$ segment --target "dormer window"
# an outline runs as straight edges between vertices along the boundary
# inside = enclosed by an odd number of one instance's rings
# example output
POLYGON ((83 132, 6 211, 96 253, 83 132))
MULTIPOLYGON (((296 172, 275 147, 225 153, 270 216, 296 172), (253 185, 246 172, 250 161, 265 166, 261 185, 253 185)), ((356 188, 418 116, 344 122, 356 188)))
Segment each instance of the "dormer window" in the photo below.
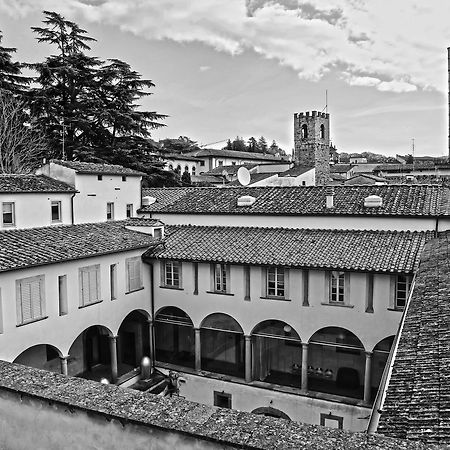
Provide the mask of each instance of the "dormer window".
POLYGON ((156 228, 154 228, 153 233, 153 237, 156 239, 162 239, 163 235, 162 234, 162 228, 160 227, 156 228))

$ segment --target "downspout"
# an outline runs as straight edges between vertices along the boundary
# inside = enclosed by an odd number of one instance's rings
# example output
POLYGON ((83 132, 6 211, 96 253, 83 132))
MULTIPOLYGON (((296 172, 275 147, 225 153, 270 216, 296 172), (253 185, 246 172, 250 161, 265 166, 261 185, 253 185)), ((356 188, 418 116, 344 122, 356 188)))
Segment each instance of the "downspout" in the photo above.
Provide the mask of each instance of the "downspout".
POLYGON ((71 199, 71 220, 72 226, 75 222, 74 221, 74 198, 76 194, 76 192, 72 194, 71 199))
POLYGON ((387 391, 392 373, 392 371, 398 349, 399 342, 404 326, 404 325, 411 301, 412 296, 415 287, 416 275, 414 275, 411 285, 407 303, 401 319, 395 339, 390 352, 388 360, 385 366, 380 384, 374 403, 369 420, 367 430, 367 434, 372 435, 376 433, 381 415, 383 411, 384 402, 386 397, 387 391))
POLYGON ((151 279, 150 288, 150 292, 151 300, 150 298, 151 322, 151 328, 152 336, 150 337, 151 343, 151 347, 150 351, 151 355, 151 362, 152 374, 155 369, 155 344, 154 321, 154 291, 155 293, 154 284, 154 266, 152 262, 149 263, 150 269, 150 275, 151 279))

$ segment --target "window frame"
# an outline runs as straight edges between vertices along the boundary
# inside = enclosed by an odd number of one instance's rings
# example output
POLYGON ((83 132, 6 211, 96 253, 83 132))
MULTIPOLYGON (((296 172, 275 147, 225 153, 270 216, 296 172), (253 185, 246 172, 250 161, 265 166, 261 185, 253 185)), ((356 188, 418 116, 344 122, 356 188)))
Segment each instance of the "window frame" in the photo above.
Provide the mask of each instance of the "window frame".
POLYGON ((129 204, 126 204, 126 218, 132 218, 133 216, 133 212, 134 206, 133 208, 133 203, 129 204))
POLYGON ((172 289, 182 289, 182 262, 177 260, 161 260, 161 287, 172 289), (179 280, 175 284, 174 268, 177 268, 178 273, 177 279, 179 280), (171 275, 169 278, 168 275, 167 268, 170 266, 171 270, 171 275))
POLYGON ((118 289, 117 283, 118 279, 117 274, 117 263, 112 263, 114 264, 110 264, 109 268, 110 284, 110 300, 113 301, 117 299, 117 293, 118 289))
POLYGON ((62 204, 60 200, 51 200, 51 223, 61 223, 62 221, 62 204), (54 219, 53 216, 53 207, 56 205, 58 209, 58 219, 54 219))
POLYGON ((101 294, 101 279, 100 264, 96 264, 94 265, 79 267, 79 309, 94 304, 98 303, 102 301, 101 294), (84 274, 88 274, 89 296, 88 301, 85 301, 83 285, 83 281, 84 274), (91 298, 91 292, 90 288, 91 280, 91 273, 95 273, 96 280, 96 284, 95 288, 96 294, 94 299, 91 298))
POLYGON ((406 305, 410 292, 412 280, 411 276, 403 274, 396 274, 394 282, 394 289, 393 308, 396 310, 402 311, 405 309, 406 305), (401 300, 405 303, 403 305, 399 305, 398 303, 399 285, 400 283, 405 285, 401 292, 404 292, 404 299, 401 300), (404 278, 404 281, 399 281, 400 276, 404 278))
POLYGON ((332 304, 344 305, 348 303, 346 297, 347 277, 345 271, 330 271, 329 276, 329 303, 332 304), (335 287, 333 286, 335 283, 335 287))
POLYGON ((109 221, 113 221, 114 219, 114 202, 107 202, 106 209, 106 220, 109 221), (108 217, 109 216, 111 217, 108 217))
MULTIPOLYGON (((140 256, 126 258, 125 263, 126 285, 126 293, 134 292, 140 290, 144 288, 143 283, 143 271, 142 260, 140 256), (131 278, 130 265, 137 266, 137 276, 131 278), (132 286, 131 279, 137 280, 137 284, 132 286)), ((136 270, 136 266, 135 268, 132 270, 136 270)))
POLYGON ((212 263, 211 266, 211 273, 212 277, 211 282, 212 286, 212 292, 222 294, 230 292, 230 265, 223 263, 212 263), (220 273, 217 271, 220 270, 220 273))
POLYGON ((289 269, 282 266, 266 266, 264 269, 264 292, 263 294, 264 298, 282 300, 288 300, 289 269), (282 295, 278 295, 279 290, 284 293, 282 295), (280 276, 282 273, 282 283, 280 283, 280 276), (268 286, 270 283, 274 283, 273 287, 268 286), (273 288, 275 293, 269 293, 273 288), (273 273, 273 279, 271 279, 271 273, 273 273))
POLYGON ((15 203, 16 202, 2 202, 2 226, 5 227, 15 227, 16 225, 15 203), (5 214, 11 214, 11 223, 5 222, 5 214), (11 207, 11 212, 9 213, 5 213, 5 205, 10 205, 11 207))
POLYGON ((35 322, 46 318, 45 283, 45 274, 29 277, 16 280, 16 319, 17 321, 16 326, 20 326, 35 322), (34 315, 33 300, 30 290, 30 302, 29 307, 30 313, 30 317, 24 319, 24 299, 23 294, 24 290, 24 286, 29 285, 31 290, 31 284, 37 282, 39 285, 39 308, 40 312, 34 315))

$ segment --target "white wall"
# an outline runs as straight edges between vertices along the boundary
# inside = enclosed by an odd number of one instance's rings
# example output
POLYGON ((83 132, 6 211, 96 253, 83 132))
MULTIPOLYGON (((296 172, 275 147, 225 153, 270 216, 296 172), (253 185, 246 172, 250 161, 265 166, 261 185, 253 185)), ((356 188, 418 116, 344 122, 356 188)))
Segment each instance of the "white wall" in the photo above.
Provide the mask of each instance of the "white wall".
MULTIPOLYGON (((383 230, 387 231, 402 230, 420 231, 429 230, 434 231, 436 226, 436 219, 431 217, 423 217, 413 216, 404 218, 400 217, 341 216, 337 215, 323 216, 299 216, 266 215, 210 214, 171 214, 158 212, 150 214, 140 214, 140 216, 150 217, 158 219, 167 225, 180 225, 229 226, 237 226, 260 227, 262 223, 266 227, 304 228, 315 229, 338 229, 361 230, 383 230)), ((450 219, 439 219, 439 225, 440 231, 450 229, 450 219)))
POLYGON ((126 181, 122 181, 122 176, 112 175, 103 175, 101 182, 96 175, 77 174, 75 187, 79 192, 74 198, 74 211, 75 223, 80 223, 99 222, 106 221, 106 206, 108 202, 114 202, 114 220, 121 220, 126 218, 126 204, 133 204, 133 211, 135 216, 137 210, 141 205, 141 177, 131 176, 126 176, 126 181))
POLYGON ((47 344, 52 345, 61 351, 63 355, 67 355, 70 347, 79 334, 92 325, 103 325, 116 335, 121 323, 129 312, 138 309, 143 310, 150 314, 150 276, 149 267, 143 263, 143 289, 126 294, 125 258, 140 256, 145 249, 141 249, 79 260, 1 273, 0 279, 1 306, 3 327, 0 328, 0 359, 12 361, 21 353, 29 347, 39 344, 47 344), (45 275, 45 292, 46 314, 48 318, 17 327, 16 310, 16 280, 39 275, 45 275), (79 268, 100 263, 101 277, 101 294, 102 302, 80 308, 79 268), (67 275, 68 309, 68 315, 59 316, 58 288, 58 275, 67 275), (111 300, 109 271, 110 264, 118 264, 117 271, 117 300, 111 300))
POLYGON ((232 316, 240 325, 246 335, 250 335, 254 327, 264 320, 273 319, 284 321, 295 329, 303 342, 308 342, 314 333, 322 328, 330 326, 341 327, 353 332, 361 341, 367 351, 371 351, 378 342, 385 338, 396 334, 402 312, 388 310, 391 306, 391 275, 374 274, 374 313, 366 313, 367 274, 352 272, 350 276, 349 303, 351 307, 328 305, 328 300, 325 276, 325 272, 312 270, 309 273, 309 306, 303 306, 303 271, 296 269, 289 269, 288 301, 282 300, 261 298, 264 283, 261 267, 255 266, 251 267, 251 301, 245 301, 243 267, 236 265, 230 266, 230 296, 205 292, 211 290, 211 272, 209 264, 199 264, 198 274, 199 280, 198 295, 193 295, 194 287, 194 271, 192 263, 182 263, 182 290, 159 287, 161 263, 157 260, 154 264, 155 278, 155 312, 166 306, 175 306, 185 311, 191 318, 195 327, 200 327, 201 323, 209 314, 220 312, 232 316))
POLYGON ((168 160, 164 160, 165 164, 164 169, 168 171, 171 170, 175 171, 176 170, 178 165, 180 165, 181 169, 181 174, 185 172, 185 167, 188 166, 188 171, 190 175, 193 175, 193 170, 195 167, 195 175, 199 175, 199 168, 200 170, 199 162, 193 161, 182 160, 174 159, 170 159, 168 160), (169 168, 169 165, 172 165, 172 169, 169 168))
POLYGON ((15 214, 15 227, 3 226, 2 221, 0 216, 0 228, 23 228, 40 227, 52 225, 67 224, 72 224, 71 201, 72 193, 44 193, 35 192, 31 193, 0 193, 0 207, 2 202, 14 202, 15 214), (57 222, 52 222, 51 217, 51 201, 61 201, 61 221, 57 222))

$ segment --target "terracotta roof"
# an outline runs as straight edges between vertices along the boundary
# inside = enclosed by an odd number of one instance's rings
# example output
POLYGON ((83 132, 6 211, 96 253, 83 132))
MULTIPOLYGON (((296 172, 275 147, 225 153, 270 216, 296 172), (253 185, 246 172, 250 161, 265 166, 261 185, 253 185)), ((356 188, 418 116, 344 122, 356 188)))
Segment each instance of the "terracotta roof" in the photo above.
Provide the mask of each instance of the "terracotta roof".
POLYGON ((155 210, 163 210, 169 205, 173 203, 184 196, 190 191, 198 188, 188 187, 177 187, 175 188, 169 187, 167 188, 146 188, 142 189, 142 197, 150 196, 157 199, 156 202, 149 206, 144 207, 144 209, 151 208, 155 210))
POLYGON ((4 230, 0 231, 0 272, 35 266, 45 265, 106 254, 148 247, 156 242, 151 235, 135 231, 128 230, 125 226, 151 226, 161 223, 156 220, 132 220, 74 225, 65 225, 28 229, 4 230))
POLYGON ((148 250, 144 255, 149 258, 235 263, 233 264, 275 265, 299 267, 337 269, 357 271, 365 271, 411 273, 416 270, 419 256, 426 240, 431 238, 431 232, 358 231, 352 230, 321 230, 274 228, 229 227, 180 225, 165 227, 165 239, 163 244, 148 250))
MULTIPOLYGON (((277 187, 234 187, 182 188, 177 194, 173 193, 172 201, 165 201, 144 207, 139 211, 144 212, 160 212, 176 214, 214 214, 297 215, 323 215, 406 216, 433 216, 441 214, 450 214, 450 191, 448 187, 433 185, 393 185, 378 185, 355 186, 335 186, 334 208, 327 210, 325 201, 326 191, 325 186, 277 187), (370 195, 377 195, 383 198, 383 206, 379 208, 364 208, 364 199, 370 195), (252 206, 244 207, 237 207, 237 198, 244 195, 254 196, 256 200, 252 206)), ((147 190, 148 194, 158 199, 164 195, 164 189, 156 188, 147 190)))
POLYGON ((286 171, 282 172, 278 172, 279 176, 286 177, 296 177, 310 171, 310 170, 314 170, 314 167, 304 166, 295 166, 290 169, 286 171))
POLYGON ((201 149, 189 153, 190 156, 201 157, 224 157, 238 159, 245 159, 267 161, 274 161, 283 162, 288 161, 288 157, 284 159, 270 154, 265 154, 254 152, 248 152, 238 151, 223 149, 201 149))
POLYGON ((41 192, 48 193, 52 192, 59 193, 72 193, 77 192, 73 187, 63 182, 55 180, 44 175, 24 174, 0 174, 0 193, 22 193, 41 192))
POLYGON ((353 165, 349 164, 333 164, 335 165, 330 165, 330 172, 333 173, 346 173, 350 171, 352 169, 353 165))
POLYGON ((406 316, 398 347, 378 429, 382 433, 390 436, 450 444, 450 261, 450 232, 445 232, 427 244, 422 254, 419 271, 416 277, 415 287, 406 316))
MULTIPOLYGON (((0 390, 12 397, 25 403, 29 398, 41 400, 43 413, 49 410, 54 414, 61 414, 61 420, 69 410, 73 414, 91 414, 95 417, 104 418, 103 422, 112 420, 120 424, 132 424, 132 428, 126 430, 131 439, 139 433, 141 441, 148 443, 141 446, 150 448, 152 442, 168 442, 173 433, 178 433, 183 440, 183 448, 207 448, 271 450, 433 450, 438 447, 416 442, 394 439, 378 435, 369 436, 365 433, 358 433, 314 425, 310 425, 287 420, 191 402, 181 397, 163 397, 74 377, 69 377, 48 371, 0 361, 0 390), (148 429, 147 435, 142 427, 148 429)), ((15 420, 14 416, 2 412, 2 423, 6 429, 15 420)), ((60 447, 68 447, 61 432, 60 447)), ((43 430, 43 440, 37 439, 39 443, 47 442, 45 430, 43 430)), ((84 439, 78 447, 82 447, 88 439, 84 439)), ((48 423, 47 429, 52 426, 48 423)))
POLYGON ((56 160, 54 159, 49 162, 56 164, 72 169, 81 174, 94 174, 115 175, 138 176, 142 176, 146 174, 129 168, 124 167, 120 165, 116 165, 97 163, 74 161, 68 161, 56 160))
MULTIPOLYGON (((275 177, 278 175, 275 173, 250 173, 250 185, 271 177, 275 177)), ((241 186, 241 184, 238 179, 233 181, 227 184, 227 186, 241 186)))
POLYGON ((160 155, 163 160, 182 160, 198 162, 200 161, 199 159, 185 154, 175 153, 164 153, 160 155))
POLYGON ((217 175, 217 174, 222 175, 223 172, 226 171, 228 175, 236 174, 241 167, 245 167, 246 169, 250 169, 255 167, 258 165, 253 163, 254 164, 230 165, 225 165, 219 166, 204 174, 208 174, 217 175))

